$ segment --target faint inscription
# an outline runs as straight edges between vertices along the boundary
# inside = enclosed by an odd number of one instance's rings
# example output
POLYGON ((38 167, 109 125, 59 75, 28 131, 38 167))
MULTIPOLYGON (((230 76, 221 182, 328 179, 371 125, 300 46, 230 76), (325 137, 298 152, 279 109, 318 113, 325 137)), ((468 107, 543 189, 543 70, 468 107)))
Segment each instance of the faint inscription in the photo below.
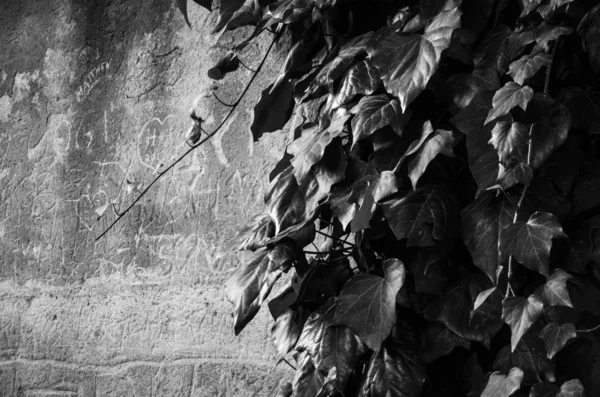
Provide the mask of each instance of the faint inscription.
POLYGON ((82 83, 79 87, 76 92, 76 101, 79 102, 83 101, 91 92, 94 88, 102 79, 102 78, 106 77, 111 65, 111 60, 101 63, 92 69, 91 71, 87 73, 82 83))

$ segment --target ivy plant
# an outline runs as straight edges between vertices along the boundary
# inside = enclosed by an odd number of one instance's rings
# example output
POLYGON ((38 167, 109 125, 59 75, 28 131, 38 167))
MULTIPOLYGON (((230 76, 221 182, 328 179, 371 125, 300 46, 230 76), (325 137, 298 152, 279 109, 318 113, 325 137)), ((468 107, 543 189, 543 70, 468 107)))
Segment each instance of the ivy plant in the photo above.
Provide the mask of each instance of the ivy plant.
MULTIPOLYGON (((218 81, 241 65, 245 46, 261 35, 273 35, 272 42, 241 96, 245 94, 270 53, 281 39, 291 43, 281 69, 255 105, 251 131, 256 141, 265 133, 279 133, 294 112, 303 109, 304 118, 272 173, 264 208, 238 235, 232 247, 253 252, 228 283, 227 294, 234 306, 234 332, 240 334, 264 305, 273 317, 272 337, 279 360, 295 368, 295 377, 281 384, 280 396, 394 396, 571 397, 600 395, 600 124, 600 5, 591 0, 193 0, 216 14, 215 33, 245 28, 231 49, 207 74, 218 81)), ((215 134, 202 130, 202 118, 193 115, 194 125, 188 137, 190 152, 215 134)), ((187 1, 176 1, 188 25, 187 1)), ((230 107, 228 118, 241 101, 228 104, 213 94, 220 103, 230 107)))

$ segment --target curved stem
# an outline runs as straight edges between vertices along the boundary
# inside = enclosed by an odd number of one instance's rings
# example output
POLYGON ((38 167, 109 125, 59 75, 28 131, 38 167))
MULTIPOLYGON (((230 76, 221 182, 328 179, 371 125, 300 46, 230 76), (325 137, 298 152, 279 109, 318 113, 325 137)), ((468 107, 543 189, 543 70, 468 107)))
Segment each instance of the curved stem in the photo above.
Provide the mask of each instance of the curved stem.
POLYGON ((251 68, 245 64, 242 60, 238 58, 239 63, 245 68, 250 71, 254 73, 258 72, 257 71, 257 70, 251 68))
POLYGON ((215 92, 212 92, 213 97, 220 103, 225 106, 228 107, 233 107, 236 105, 234 104, 229 104, 223 101, 217 96, 215 92))
POLYGON ((216 134, 225 124, 231 116, 255 80, 258 74, 264 65, 268 56, 276 41, 278 35, 275 35, 263 58, 256 71, 253 75, 235 103, 233 104, 221 123, 216 127, 214 131, 209 134, 195 145, 190 145, 190 148, 185 152, 176 160, 164 170, 160 172, 144 190, 140 192, 139 196, 107 227, 94 241, 98 241, 112 229, 113 226, 129 212, 135 204, 137 204, 140 200, 163 175, 172 169, 185 158, 194 150, 203 144, 216 134))
POLYGON ((581 330, 576 330, 576 332, 584 333, 588 332, 592 332, 597 330, 600 329, 600 325, 599 325, 595 327, 594 328, 581 330))

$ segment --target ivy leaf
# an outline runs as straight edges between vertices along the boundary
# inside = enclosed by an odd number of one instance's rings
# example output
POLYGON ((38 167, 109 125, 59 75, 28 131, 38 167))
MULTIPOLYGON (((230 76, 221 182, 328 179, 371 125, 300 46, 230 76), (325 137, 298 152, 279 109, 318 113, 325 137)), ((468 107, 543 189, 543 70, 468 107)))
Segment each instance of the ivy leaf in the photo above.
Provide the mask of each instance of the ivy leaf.
POLYGON ((533 158, 531 163, 534 168, 540 168, 553 151, 565 142, 571 125, 571 117, 567 108, 547 95, 541 94, 536 94, 529 107, 531 112, 536 116, 537 121, 532 124, 533 158))
POLYGON ((328 145, 342 132, 344 124, 351 117, 345 110, 340 109, 334 116, 330 124, 326 129, 322 130, 317 125, 307 128, 302 132, 302 136, 291 143, 287 149, 288 153, 294 156, 291 162, 294 174, 299 184, 303 183, 313 165, 322 159, 328 145))
POLYGON ((404 162, 408 157, 413 155, 418 152, 427 139, 434 131, 433 127, 430 120, 428 120, 421 126, 421 132, 419 140, 414 140, 409 146, 406 151, 399 160, 397 164, 394 169, 395 173, 399 170, 404 162))
POLYGON ((585 393, 583 385, 579 379, 573 379, 563 383, 561 386, 560 391, 555 397, 585 397, 585 393))
POLYGON ((425 318, 430 321, 438 321, 445 324, 447 328, 459 336, 465 339, 482 343, 489 348, 491 340, 503 325, 501 317, 501 294, 492 294, 487 302, 480 305, 477 310, 471 313, 474 301, 483 289, 483 284, 475 277, 462 279, 446 290, 440 300, 429 305, 424 311, 425 318))
POLYGON ((271 88, 272 93, 281 83, 298 74, 302 75, 311 70, 312 66, 312 59, 320 47, 322 36, 320 32, 321 25, 315 22, 303 35, 301 39, 290 49, 278 76, 275 82, 271 88))
POLYGON ((514 351, 521 338, 527 331, 537 320, 541 315, 543 311, 543 303, 536 295, 531 295, 529 298, 517 297, 506 298, 503 302, 502 319, 511 327, 511 343, 512 351, 514 351))
POLYGON ((382 342, 387 337, 396 321, 396 312, 395 308, 396 296, 404 283, 405 273, 404 265, 398 259, 388 259, 383 264, 385 278, 369 274, 358 274, 348 281, 344 286, 338 298, 333 324, 348 326, 370 348, 375 351, 379 350, 382 342))
POLYGON ((529 137, 529 129, 527 125, 519 122, 514 122, 498 121, 491 132, 492 136, 489 142, 497 151, 500 162, 504 164, 508 164, 512 158, 525 159, 526 157, 527 142, 529 137))
POLYGON ((275 232, 275 225, 268 214, 261 214, 254 217, 249 224, 239 231, 238 235, 235 237, 232 249, 235 250, 249 250, 254 251, 261 246, 268 240, 274 236, 275 232))
POLYGON ((421 335, 420 340, 422 356, 424 360, 428 363, 434 362, 437 358, 447 355, 456 347, 462 347, 466 349, 470 349, 471 343, 453 332, 446 327, 438 323, 431 323, 421 335))
POLYGON ((523 379, 523 371, 515 366, 509 371, 508 376, 498 372, 492 373, 484 390, 480 397, 508 397, 520 388, 521 383, 523 379))
POLYGON ((261 99, 254 108, 251 130, 254 141, 258 141, 261 136, 265 133, 272 132, 277 130, 283 128, 291 116, 294 106, 293 95, 293 87, 289 82, 283 81, 273 90, 273 85, 262 91, 261 99))
POLYGON ((461 212, 463 240, 473 259, 473 263, 488 276, 495 285, 497 281, 497 271, 501 260, 499 249, 501 232, 504 228, 512 223, 514 212, 514 206, 509 203, 503 196, 495 197, 490 193, 486 193, 471 203, 461 212))
POLYGON ((591 8, 582 19, 577 29, 582 41, 583 47, 587 54, 589 62, 595 74, 600 73, 600 4, 591 8))
POLYGON ((502 190, 506 190, 513 186, 518 184, 529 185, 533 179, 533 172, 532 168, 528 165, 522 162, 513 162, 506 168, 501 164, 498 177, 498 183, 502 190))
POLYGON ((593 226, 591 222, 587 221, 583 221, 571 225, 565 231, 569 237, 568 250, 566 257, 566 263, 568 263, 567 270, 578 273, 586 273, 587 264, 591 260, 593 248, 592 237, 592 232, 593 226))
POLYGON ((374 32, 368 32, 354 38, 341 45, 338 55, 325 65, 319 72, 315 78, 315 84, 318 86, 324 86, 328 87, 329 91, 333 93, 333 86, 335 81, 344 74, 344 73, 352 64, 355 58, 361 55, 366 55, 367 51, 367 46, 374 32))
POLYGON ((516 61, 512 62, 509 66, 509 74, 518 85, 523 85, 526 79, 533 77, 541 68, 549 66, 551 61, 550 55, 542 52, 537 52, 537 53, 526 55, 516 61))
POLYGON ((551 14, 555 12, 555 10, 567 4, 572 2, 574 0, 547 0, 538 7, 537 11, 544 19, 548 19, 551 14))
POLYGON ((543 299, 545 304, 549 306, 560 306, 573 307, 567 287, 567 281, 573 277, 561 269, 556 269, 543 286, 541 292, 541 296, 543 299))
POLYGON ((561 101, 568 109, 571 115, 572 121, 572 126, 576 128, 581 128, 590 134, 600 134, 600 91, 585 91, 578 87, 570 87, 563 93, 561 101))
POLYGON ((500 249, 503 260, 512 255, 522 264, 528 268, 537 272, 547 277, 549 273, 550 250, 552 245, 552 238, 566 237, 556 217, 549 213, 538 211, 531 215, 527 222, 518 222, 504 228, 501 233, 500 249))
POLYGON ((514 352, 510 356, 510 361, 511 365, 522 369, 524 373, 523 384, 530 384, 541 381, 542 379, 551 380, 555 379, 554 372, 554 363, 546 357, 546 350, 543 342, 534 332, 529 332, 524 335, 519 342, 514 352))
POLYGON ((509 113, 511 109, 517 106, 526 111, 528 103, 534 98, 534 91, 528 86, 523 87, 515 82, 508 82, 500 89, 495 93, 492 102, 492 108, 489 112, 484 124, 486 124, 496 119, 509 113))
POLYGON ((369 221, 374 210, 373 205, 385 199, 398 191, 398 184, 396 176, 391 171, 384 171, 378 175, 377 170, 370 164, 350 160, 345 177, 345 183, 338 185, 333 188, 329 197, 329 205, 332 211, 341 223, 344 230, 353 222, 356 217, 362 215, 369 219, 364 219, 359 223, 363 224, 369 221), (360 208, 364 209, 364 213, 359 214, 360 208))
POLYGON ((421 395, 425 381, 425 372, 412 351, 406 346, 394 341, 393 339, 387 339, 381 348, 373 353, 367 366, 366 373, 361 384, 359 394, 360 397, 383 397, 387 396, 410 397, 417 397, 421 395))
POLYGON ((397 240, 408 238, 407 246, 430 246, 435 245, 435 240, 443 240, 455 237, 458 224, 456 217, 456 204, 452 196, 442 191, 439 186, 426 186, 410 192, 406 196, 399 198, 392 198, 379 204, 397 240))
POLYGON ((453 148, 455 141, 454 133, 452 131, 444 130, 436 130, 434 134, 428 138, 408 164, 408 172, 413 188, 416 189, 419 178, 424 174, 429 164, 439 153, 449 157, 454 157, 453 148))
POLYGON ((600 170, 596 166, 600 163, 595 162, 593 167, 579 175, 576 180, 572 197, 572 206, 571 211, 575 216, 600 204, 600 170))
POLYGON ((399 98, 402 109, 405 112, 408 106, 425 88, 429 80, 438 68, 442 52, 449 47, 452 33, 460 24, 460 17, 461 13, 458 7, 442 12, 430 20, 425 29, 423 35, 403 35, 393 32, 379 40, 367 50, 372 61, 379 71, 386 90, 399 98))
POLYGON ((560 351, 566 344, 569 340, 577 337, 575 327, 574 325, 570 323, 559 325, 555 323, 550 323, 543 329, 539 335, 544 341, 546 348, 548 359, 552 359, 556 353, 560 351))
POLYGON ((488 188, 496 184, 499 171, 499 159, 496 151, 489 142, 493 125, 491 124, 484 125, 485 119, 492 107, 492 92, 484 92, 475 96, 468 106, 457 115, 450 120, 458 129, 467 135, 467 147, 469 167, 478 187, 476 198, 488 188))
POLYGON ((370 61, 364 59, 351 66, 344 75, 341 81, 339 90, 334 99, 332 107, 335 108, 346 104, 353 100, 358 95, 371 95, 383 85, 379 75, 379 71, 374 67, 370 61))
POLYGON ((245 0, 244 4, 240 8, 235 11, 225 26, 225 31, 235 30, 240 27, 250 25, 258 25, 261 21, 263 17, 263 9, 261 5, 259 0, 245 0))
POLYGON ((556 26, 552 25, 545 20, 542 24, 535 29, 535 39, 537 43, 544 51, 549 52, 550 48, 550 43, 562 36, 571 34, 574 30, 570 27, 560 26, 556 26))
POLYGON ((191 25, 188 17, 187 10, 187 0, 176 0, 176 2, 177 6, 184 17, 184 19, 187 25, 191 28, 191 25))
POLYGON ((316 368, 309 354, 305 354, 298 360, 300 364, 297 370, 293 381, 292 386, 294 392, 293 397, 312 397, 317 395, 321 388, 324 382, 324 377, 316 368))
POLYGON ((555 385, 551 383, 547 382, 541 382, 534 384, 530 391, 529 397, 556 397, 560 389, 555 385))
POLYGON ((356 106, 349 111, 356 116, 352 119, 353 144, 369 136, 379 129, 389 125, 400 136, 404 126, 410 118, 410 112, 403 113, 400 107, 400 103, 395 99, 389 99, 387 95, 384 94, 380 95, 363 97, 356 106))
POLYGON ((312 10, 313 1, 309 0, 279 0, 269 6, 269 15, 279 23, 290 24, 301 20, 309 16, 312 10))
POLYGON ((596 286, 591 277, 572 277, 569 281, 567 285, 570 297, 574 307, 580 310, 584 310, 589 312, 596 316, 600 316, 600 289, 596 286))
POLYGON ((231 19, 235 12, 239 10, 243 5, 245 0, 217 0, 216 5, 214 8, 218 10, 218 18, 215 26, 212 31, 212 33, 216 33, 223 29, 231 19))
POLYGON ((238 58, 232 51, 219 60, 214 67, 208 70, 207 74, 210 79, 216 80, 220 80, 224 78, 226 74, 234 71, 238 69, 240 63, 238 58))
POLYGON ((286 243, 281 244, 270 250, 263 249, 257 252, 251 262, 238 270, 226 284, 227 296, 230 301, 236 305, 236 310, 234 318, 234 331, 237 336, 243 329, 254 317, 269 294, 274 284, 283 272, 287 272, 295 259, 293 255, 294 249, 288 250, 286 246, 291 243, 286 243))
POLYGON ((328 372, 333 368, 337 368, 336 385, 339 390, 343 391, 359 357, 366 351, 365 347, 348 327, 342 326, 332 326, 332 322, 337 306, 331 301, 311 314, 306 322, 296 347, 297 352, 307 351, 310 355, 316 368, 323 372, 328 372))
POLYGON ((277 350, 277 359, 280 360, 290 351, 294 348, 299 338, 304 326, 308 314, 305 309, 300 308, 296 310, 289 309, 275 319, 275 323, 271 330, 272 340, 277 350))

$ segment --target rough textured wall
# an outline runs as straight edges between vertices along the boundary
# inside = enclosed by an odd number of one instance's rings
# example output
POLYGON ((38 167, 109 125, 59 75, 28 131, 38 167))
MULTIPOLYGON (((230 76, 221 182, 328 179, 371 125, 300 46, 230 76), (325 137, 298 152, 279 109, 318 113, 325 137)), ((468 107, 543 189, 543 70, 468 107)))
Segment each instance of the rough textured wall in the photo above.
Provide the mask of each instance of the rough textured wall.
MULTIPOLYGON (((231 305, 224 299, 222 285, 244 256, 227 252, 227 241, 248 218, 260 210, 267 177, 286 138, 281 134, 268 136, 253 146, 249 127, 252 107, 264 85, 260 80, 222 132, 187 158, 153 187, 152 191, 101 241, 94 239, 116 217, 109 203, 123 210, 152 179, 159 168, 187 149, 183 136, 189 124, 189 109, 195 98, 209 83, 205 71, 222 55, 229 38, 224 35, 218 44, 208 29, 213 16, 192 2, 188 5, 193 27, 190 31, 170 0, 27 1, 1 0, 0 5, 0 396, 168 396, 267 395, 287 369, 273 366, 273 350, 267 333, 271 323, 265 310, 237 339, 232 333, 231 305)), ((219 87, 220 97, 233 101, 251 74, 241 69, 219 87)), ((226 110, 210 101, 200 101, 197 111, 213 115, 208 131, 221 121, 226 110)), ((247 47, 245 62, 257 65, 267 43, 247 47)), ((275 55, 266 63, 265 78, 281 59, 275 55)))

